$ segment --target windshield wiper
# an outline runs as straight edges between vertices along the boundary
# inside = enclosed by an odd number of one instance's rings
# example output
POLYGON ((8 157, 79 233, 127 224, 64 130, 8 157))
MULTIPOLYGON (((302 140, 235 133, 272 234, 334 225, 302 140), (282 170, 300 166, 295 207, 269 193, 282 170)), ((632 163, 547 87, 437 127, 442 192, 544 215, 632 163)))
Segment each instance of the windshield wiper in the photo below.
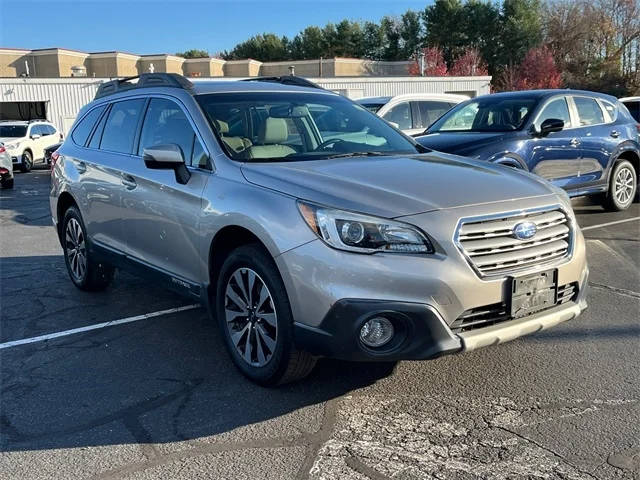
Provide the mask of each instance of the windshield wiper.
POLYGON ((364 156, 371 157, 388 156, 393 155, 393 153, 387 152, 381 152, 369 151, 367 152, 354 152, 334 154, 323 157, 324 159, 345 158, 364 156))

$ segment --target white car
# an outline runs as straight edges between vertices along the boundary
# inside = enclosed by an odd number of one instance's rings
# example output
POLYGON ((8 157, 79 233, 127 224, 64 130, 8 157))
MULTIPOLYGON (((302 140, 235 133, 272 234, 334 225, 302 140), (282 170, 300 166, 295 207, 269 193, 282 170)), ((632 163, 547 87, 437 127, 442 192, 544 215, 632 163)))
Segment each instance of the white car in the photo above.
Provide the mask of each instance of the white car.
POLYGON ((631 114, 636 121, 640 123, 640 96, 621 98, 620 97, 619 101, 624 104, 631 114))
POLYGON ((452 94, 404 94, 391 97, 367 97, 355 101, 361 105, 384 119, 408 135, 416 135, 421 134, 434 122, 451 108, 459 103, 468 100, 469 96, 452 94))
POLYGON ((13 167, 10 155, 8 153, 3 143, 0 143, 0 186, 3 188, 13 188, 14 181, 13 174, 13 167))
POLYGON ((18 166, 22 172, 28 172, 37 163, 45 163, 45 158, 44 149, 60 142, 63 137, 54 125, 49 122, 41 120, 33 120, 31 121, 0 121, 0 140, 10 157, 14 166, 18 166))

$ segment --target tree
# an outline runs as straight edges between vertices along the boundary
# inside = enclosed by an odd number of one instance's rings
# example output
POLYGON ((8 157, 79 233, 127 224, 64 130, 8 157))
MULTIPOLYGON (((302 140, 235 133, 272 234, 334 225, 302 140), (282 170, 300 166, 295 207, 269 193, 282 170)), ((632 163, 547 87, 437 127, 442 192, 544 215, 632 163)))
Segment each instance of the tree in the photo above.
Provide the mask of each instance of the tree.
POLYGON ((478 49, 474 48, 467 48, 465 52, 456 59, 449 71, 449 75, 454 76, 484 76, 488 75, 487 66, 478 49))
POLYGON ((424 27, 426 31, 426 44, 430 47, 437 47, 441 48, 447 64, 452 64, 454 58, 460 54, 466 43, 466 39, 462 27, 464 20, 463 5, 460 0, 437 0, 431 5, 426 7, 423 13, 423 17, 424 27))
MULTIPOLYGON (((425 76, 439 77, 448 75, 448 70, 444 58, 442 50, 438 47, 430 47, 422 49, 421 53, 423 56, 423 63, 424 67, 423 74, 425 76)), ((421 63, 420 58, 420 54, 414 56, 415 63, 409 66, 409 75, 417 76, 421 74, 420 69, 421 63)))
POLYGON ((403 54, 401 44, 400 22, 397 18, 386 16, 381 19, 381 28, 384 38, 382 59, 389 61, 399 60, 403 59, 403 54))
POLYGON ((480 54, 487 64, 489 73, 494 74, 500 69, 499 58, 502 47, 500 44, 500 10, 497 4, 490 3, 486 1, 476 0, 469 0, 464 5, 462 11, 462 21, 459 27, 462 31, 464 35, 464 44, 466 48, 474 48, 478 50, 480 54))
POLYGON ((423 28, 419 13, 409 10, 401 16, 400 31, 400 35, 402 42, 402 58, 407 59, 412 58, 422 45, 424 41, 423 28))
POLYGON ((384 44, 385 36, 380 25, 369 21, 364 23, 363 32, 363 57, 374 60, 378 60, 384 57, 384 44))
POLYGON ((291 43, 291 57, 296 60, 309 59, 315 59, 319 58, 325 54, 324 48, 325 46, 325 41, 322 30, 316 26, 311 26, 306 28, 295 37, 291 43))
POLYGON ((272 33, 264 33, 252 37, 246 41, 236 45, 231 52, 226 52, 222 55, 226 60, 247 59, 247 58, 259 60, 264 62, 271 61, 286 60, 289 58, 288 51, 289 40, 285 37, 279 37, 272 33))
POLYGON ((503 91, 518 90, 543 89, 553 89, 562 87, 563 83, 562 75, 557 68, 550 50, 544 46, 542 47, 530 49, 525 56, 521 64, 516 67, 511 66, 504 69, 495 83, 498 89, 503 91))
POLYGON ((506 65, 520 63, 530 49, 539 46, 542 42, 542 15, 541 0, 503 0, 500 23, 500 38, 501 54, 498 59, 502 65, 506 65))
POLYGON ((186 58, 184 59, 199 58, 207 58, 209 57, 209 53, 205 50, 192 49, 184 52, 179 52, 175 54, 176 56, 186 58))

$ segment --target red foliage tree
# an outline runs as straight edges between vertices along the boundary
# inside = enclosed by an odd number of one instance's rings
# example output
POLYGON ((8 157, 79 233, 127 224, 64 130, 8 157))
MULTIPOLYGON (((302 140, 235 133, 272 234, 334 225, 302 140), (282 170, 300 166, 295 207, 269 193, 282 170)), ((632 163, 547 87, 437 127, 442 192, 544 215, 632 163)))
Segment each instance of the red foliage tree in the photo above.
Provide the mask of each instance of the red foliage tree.
POLYGON ((455 61, 452 67, 449 71, 449 76, 484 76, 488 75, 488 71, 486 63, 477 49, 473 48, 467 48, 455 61))
POLYGON ((529 50, 519 67, 515 84, 516 90, 545 89, 549 88, 551 89, 560 88, 563 82, 562 77, 556 66, 551 51, 545 46, 529 50))
POLYGON ((429 47, 422 50, 421 54, 416 55, 414 59, 414 63, 410 65, 408 71, 411 76, 418 76, 422 73, 420 72, 421 64, 420 57, 424 54, 424 67, 423 76, 433 76, 437 77, 441 76, 445 76, 449 73, 445 62, 442 50, 438 47, 429 47))

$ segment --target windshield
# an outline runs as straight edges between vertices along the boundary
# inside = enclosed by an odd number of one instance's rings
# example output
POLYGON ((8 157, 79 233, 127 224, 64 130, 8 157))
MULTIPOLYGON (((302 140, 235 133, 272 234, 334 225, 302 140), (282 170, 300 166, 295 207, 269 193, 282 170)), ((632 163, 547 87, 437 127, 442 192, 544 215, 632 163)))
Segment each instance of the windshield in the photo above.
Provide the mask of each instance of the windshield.
POLYGON ((252 92, 248 93, 221 93, 200 95, 196 98, 231 158, 241 161, 292 161, 334 158, 339 156, 413 154, 420 152, 420 147, 364 108, 337 95, 308 93, 297 93, 252 92))
POLYGON ((507 132, 520 129, 525 124, 535 107, 538 100, 534 98, 521 98, 487 97, 486 98, 465 102, 454 108, 438 120, 428 129, 428 133, 441 132, 507 132))
POLYGON ((20 125, 0 125, 0 137, 9 138, 17 138, 26 136, 27 127, 20 125))

